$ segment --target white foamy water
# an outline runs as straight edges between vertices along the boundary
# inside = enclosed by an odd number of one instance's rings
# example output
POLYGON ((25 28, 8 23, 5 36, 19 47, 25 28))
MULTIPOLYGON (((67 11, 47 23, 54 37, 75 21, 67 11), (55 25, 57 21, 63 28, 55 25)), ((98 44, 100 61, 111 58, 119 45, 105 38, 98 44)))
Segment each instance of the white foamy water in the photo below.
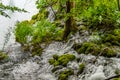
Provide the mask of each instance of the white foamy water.
MULTIPOLYGON (((18 8, 24 9, 28 11, 29 12, 25 13, 21 12, 23 13, 17 12, 12 13, 11 11, 7 11, 7 12, 11 18, 7 18, 3 16, 0 15, 0 49, 2 49, 4 42, 5 38, 4 38, 7 33, 8 33, 8 29, 13 28, 16 22, 17 21, 28 20, 32 18, 30 17, 38 12, 38 10, 36 8, 35 2, 37 1, 35 0, 0 0, 0 2, 1 2, 6 5, 15 6, 20 7, 18 8)), ((11 35, 10 40, 8 44, 8 45, 15 42, 14 36, 15 35, 11 34, 12 36, 11 35)))

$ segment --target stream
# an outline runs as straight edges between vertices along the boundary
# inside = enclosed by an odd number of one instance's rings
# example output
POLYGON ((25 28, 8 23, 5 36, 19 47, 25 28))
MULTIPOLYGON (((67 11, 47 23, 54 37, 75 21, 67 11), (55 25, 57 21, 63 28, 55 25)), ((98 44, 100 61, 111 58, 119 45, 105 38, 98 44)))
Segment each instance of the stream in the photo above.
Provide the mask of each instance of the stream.
MULTIPOLYGON (((41 56, 36 56, 32 57, 31 53, 29 52, 24 51, 19 43, 15 42, 13 33, 11 32, 10 40, 6 46, 5 51, 8 52, 9 59, 0 62, 0 80, 58 80, 59 74, 62 71, 66 69, 70 69, 74 70, 74 75, 69 76, 68 79, 69 80, 103 80, 110 77, 115 75, 118 73, 120 73, 120 58, 114 58, 116 57, 110 58, 108 58, 101 56, 98 57, 95 63, 92 63, 93 60, 97 58, 96 57, 92 55, 88 54, 88 55, 83 54, 79 54, 73 49, 73 45, 76 44, 80 44, 88 41, 92 38, 88 35, 90 34, 86 31, 84 33, 80 35, 79 32, 78 32, 71 36, 69 40, 65 43, 66 42, 62 42, 54 41, 50 43, 50 44, 46 46, 43 44, 41 45, 44 49, 41 56), (48 61, 48 59, 51 59, 54 54, 61 55, 66 53, 70 54, 74 54, 79 60, 78 62, 75 60, 68 63, 66 67, 58 66, 59 69, 53 73, 50 71, 52 70, 54 66, 50 65, 48 61), (77 74, 79 68, 79 64, 82 64, 80 63, 85 63, 85 68, 82 74, 77 75, 77 74)), ((11 13, 11 19, 5 18, 2 16, 0 16, 0 23, 2 24, 0 27, 0 36, 1 40, 0 41, 1 49, 4 43, 4 38, 5 34, 10 27, 14 27, 14 25, 17 20, 20 21, 28 19, 29 20, 31 16, 37 12, 36 8, 35 10, 35 5, 31 5, 36 2, 35 1, 31 2, 31 0, 19 0, 21 1, 15 0, 4 0, 2 1, 7 1, 6 4, 21 6, 22 3, 22 7, 20 8, 24 8, 31 12, 29 13, 21 13, 15 12, 17 13, 11 13), (32 9, 33 7, 33 11, 32 9)))
POLYGON ((98 57, 94 65, 92 62, 92 59, 93 61, 96 57, 92 55, 88 54, 88 55, 83 54, 79 54, 72 48, 75 43, 81 43, 81 41, 87 41, 91 38, 85 34, 86 38, 83 38, 83 37, 78 34, 80 33, 76 33, 73 38, 72 36, 67 43, 54 41, 55 42, 53 42, 47 46, 44 46, 44 44, 40 45, 45 48, 44 49, 43 52, 41 56, 36 56, 32 57, 30 53, 22 51, 21 45, 18 43, 13 44, 6 49, 10 52, 8 53, 9 57, 9 60, 7 61, 2 61, 0 64, 0 80, 57 80, 60 72, 66 69, 70 69, 74 70, 74 75, 72 75, 67 79, 70 80, 103 80, 106 78, 110 77, 114 75, 116 75, 115 71, 120 71, 120 59, 118 58, 108 58, 101 56, 98 57), (59 70, 58 70, 53 73, 50 71, 52 70, 54 66, 50 65, 48 61, 48 59, 51 59, 54 54, 56 54, 56 53, 59 55, 66 54, 64 53, 74 54, 77 58, 81 59, 77 62, 78 61, 72 61, 67 64, 67 67, 64 67, 58 66, 59 68, 59 70), (83 73, 79 75, 76 75, 78 71, 79 65, 80 64, 82 63, 85 62, 85 69, 83 73), (94 79, 96 78, 92 75, 94 75, 100 78, 101 79, 94 79), (77 36, 79 35, 79 37, 77 36), (103 76, 104 74, 104 78, 103 76))

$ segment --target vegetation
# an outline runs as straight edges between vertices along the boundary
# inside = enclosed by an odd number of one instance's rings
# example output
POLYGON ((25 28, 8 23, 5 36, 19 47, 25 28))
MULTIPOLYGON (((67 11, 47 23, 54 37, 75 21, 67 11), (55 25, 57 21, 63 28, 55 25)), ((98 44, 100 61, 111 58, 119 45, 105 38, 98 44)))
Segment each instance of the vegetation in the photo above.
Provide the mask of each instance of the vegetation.
POLYGON ((6 53, 0 51, 0 61, 8 59, 8 57, 6 53))
MULTIPOLYGON (((48 44, 52 41, 59 40, 63 41, 69 39, 69 35, 76 33, 77 31, 80 33, 80 37, 82 36, 87 37, 83 34, 86 30, 87 31, 90 38, 91 39, 86 42, 84 42, 79 44, 75 44, 73 47, 78 53, 79 54, 91 54, 96 56, 113 57, 117 56, 117 52, 114 47, 119 47, 120 45, 120 7, 119 0, 36 0, 36 5, 39 10, 40 11, 36 14, 32 16, 31 20, 27 21, 26 20, 18 23, 16 23, 15 34, 15 38, 17 42, 21 43, 22 46, 24 50, 32 51, 31 52, 32 56, 36 55, 41 56, 43 50, 41 46, 42 43, 48 44), (52 22, 49 18, 49 16, 52 12, 54 20, 52 22), (47 9, 50 8, 51 10, 47 9)), ((59 69, 61 68, 57 66, 67 67, 68 62, 75 60, 76 60, 76 58, 74 54, 67 54, 59 55, 55 54, 52 58, 48 60, 49 64, 54 66, 54 67, 51 72, 54 72, 59 69)), ((24 11, 25 13, 25 10, 19 9, 16 7, 5 6, 1 2, 0 7, 0 14, 9 17, 4 11, 5 10, 20 11, 24 11)), ((58 80, 67 80, 69 76, 74 74, 74 71, 70 69, 63 71, 59 74, 58 80)), ((78 74, 81 74, 84 70, 86 65, 84 63, 80 63, 82 64, 79 64, 78 74)), ((0 60, 6 58, 6 55, 0 53, 0 60)), ((78 63, 80 59, 78 57, 78 63)), ((116 79, 114 80, 118 80, 120 79, 116 79)))
POLYGON ((49 59, 49 62, 51 65, 58 66, 58 65, 67 66, 67 64, 69 61, 73 61, 75 58, 76 57, 72 54, 64 54, 60 56, 59 56, 55 54, 54 56, 53 54, 53 59, 49 59))
POLYGON ((59 77, 58 80, 68 80, 68 78, 69 76, 74 74, 73 70, 69 70, 71 69, 67 70, 61 72, 59 77))
POLYGON ((112 57, 117 55, 113 49, 111 49, 113 48, 103 44, 102 45, 96 44, 92 42, 86 42, 82 44, 77 50, 79 54, 83 53, 84 54, 89 54, 96 55, 96 56, 100 54, 103 56, 108 57, 112 57))
POLYGON ((2 15, 6 17, 10 17, 9 18, 11 17, 6 13, 6 10, 9 10, 13 12, 17 11, 20 12, 27 12, 27 11, 23 9, 18 9, 20 8, 13 6, 15 7, 12 7, 8 5, 4 5, 4 4, 0 2, 0 15, 2 15))
POLYGON ((78 74, 81 74, 84 70, 85 69, 85 65, 86 64, 82 63, 79 65, 79 69, 78 74))

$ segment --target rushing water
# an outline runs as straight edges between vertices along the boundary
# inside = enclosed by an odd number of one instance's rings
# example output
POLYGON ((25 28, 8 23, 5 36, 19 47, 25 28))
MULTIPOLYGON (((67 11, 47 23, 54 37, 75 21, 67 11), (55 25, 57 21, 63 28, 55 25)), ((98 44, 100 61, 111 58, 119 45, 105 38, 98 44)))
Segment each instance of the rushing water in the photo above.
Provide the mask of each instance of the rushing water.
POLYGON ((70 69, 74 70, 74 75, 72 75, 67 79, 70 80, 104 80, 104 78, 107 78, 111 76, 116 75, 115 71, 120 71, 120 59, 118 58, 108 58, 100 56, 97 59, 95 63, 92 62, 96 57, 92 55, 88 54, 88 55, 83 54, 79 54, 71 47, 76 43, 81 43, 81 42, 90 40, 90 36, 89 38, 88 34, 84 34, 84 36, 80 36, 79 33, 76 33, 73 38, 73 35, 70 40, 66 43, 60 42, 53 42, 47 46, 45 47, 44 45, 44 48, 43 53, 41 57, 39 56, 34 56, 33 58, 29 52, 23 52, 20 44, 16 43, 17 44, 12 45, 7 49, 9 52, 9 61, 4 62, 4 61, 0 63, 0 80, 57 80, 60 72, 66 69, 70 69), (58 68, 58 70, 53 73, 51 71, 53 68, 53 66, 48 63, 48 59, 51 59, 53 54, 57 54, 56 53, 59 55, 66 54, 64 53, 74 54, 77 58, 81 59, 77 62, 78 61, 72 61, 67 64, 67 67, 57 66, 58 68), (79 66, 80 63, 85 63, 85 68, 82 74, 77 75, 78 70, 79 66), (86 36, 85 38, 83 37, 86 36))
POLYGON ((35 3, 36 0, 0 0, 0 2, 1 2, 6 5, 15 6, 20 7, 18 8, 24 9, 28 11, 27 13, 22 13, 18 12, 12 13, 11 11, 7 11, 7 12, 11 18, 7 18, 3 16, 0 16, 0 49, 2 49, 5 39, 6 35, 7 33, 8 35, 10 29, 11 36, 9 40, 8 45, 15 42, 14 37, 15 36, 11 33, 12 29, 14 26, 16 22, 16 21, 29 20, 30 19, 32 15, 36 14, 38 11, 36 8, 35 3))

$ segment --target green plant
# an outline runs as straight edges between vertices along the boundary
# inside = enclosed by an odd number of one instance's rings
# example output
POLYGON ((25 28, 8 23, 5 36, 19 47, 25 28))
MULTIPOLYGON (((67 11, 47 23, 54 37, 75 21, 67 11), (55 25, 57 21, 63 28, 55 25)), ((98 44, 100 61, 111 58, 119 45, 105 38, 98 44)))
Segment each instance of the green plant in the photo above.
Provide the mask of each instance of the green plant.
POLYGON ((15 33, 15 37, 16 41, 22 44, 23 45, 29 42, 28 41, 28 40, 31 35, 32 37, 32 30, 33 32, 32 25, 27 21, 23 21, 21 22, 16 24, 15 33))
POLYGON ((45 20, 38 21, 34 27, 33 35, 32 42, 34 43, 38 43, 45 42, 55 39, 57 36, 58 38, 60 34, 58 34, 58 33, 60 29, 56 29, 58 28, 53 24, 47 20, 43 19, 45 20))
POLYGON ((88 5, 87 8, 88 9, 84 9, 80 16, 82 20, 86 22, 86 24, 90 27, 88 28, 95 29, 99 29, 112 30, 114 28, 118 27, 120 23, 119 20, 120 12, 117 11, 117 7, 116 2, 115 0, 92 0, 93 2, 89 4, 93 4, 92 5, 88 5))

